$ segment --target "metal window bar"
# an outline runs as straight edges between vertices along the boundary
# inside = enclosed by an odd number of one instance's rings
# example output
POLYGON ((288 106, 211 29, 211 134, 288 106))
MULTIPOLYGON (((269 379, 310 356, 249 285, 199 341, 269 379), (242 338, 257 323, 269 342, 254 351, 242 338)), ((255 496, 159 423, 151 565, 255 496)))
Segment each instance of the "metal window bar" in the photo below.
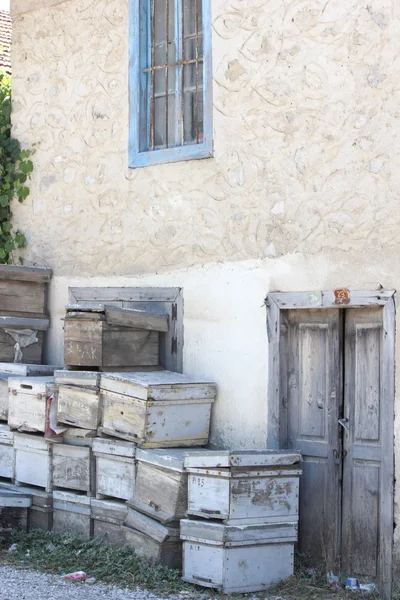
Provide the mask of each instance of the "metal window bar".
POLYGON ((179 145, 185 145, 184 134, 184 113, 185 93, 195 92, 195 139, 198 144, 200 140, 200 121, 199 98, 200 89, 199 82, 199 65, 203 66, 204 57, 199 54, 199 39, 203 37, 203 32, 199 30, 199 0, 193 0, 195 4, 195 33, 185 35, 185 0, 171 0, 175 2, 175 19, 176 23, 174 40, 170 40, 169 31, 170 0, 166 1, 166 29, 165 52, 165 63, 161 65, 155 65, 155 50, 157 45, 155 39, 156 7, 156 0, 151 0, 151 66, 143 69, 143 73, 149 73, 151 80, 150 102, 151 106, 149 118, 150 122, 150 149, 155 150, 155 138, 156 98, 165 97, 165 148, 169 148, 169 68, 176 68, 176 86, 175 91, 176 103, 178 110, 176 115, 177 131, 176 140, 179 140, 179 145), (155 92, 155 72, 161 69, 165 69, 165 94, 155 92), (188 86, 185 90, 185 66, 195 64, 195 86, 188 86), (195 59, 184 59, 184 46, 190 40, 195 40, 195 59), (169 46, 171 41, 175 43, 177 60, 169 63, 169 46))

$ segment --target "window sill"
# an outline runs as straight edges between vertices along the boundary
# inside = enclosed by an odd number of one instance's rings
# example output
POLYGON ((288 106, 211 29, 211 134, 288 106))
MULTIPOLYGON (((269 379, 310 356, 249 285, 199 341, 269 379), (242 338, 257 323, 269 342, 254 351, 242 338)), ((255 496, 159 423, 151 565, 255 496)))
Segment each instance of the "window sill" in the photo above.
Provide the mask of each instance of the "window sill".
POLYGON ((150 166, 160 164, 210 158, 213 156, 212 140, 206 140, 203 143, 194 145, 183 146, 169 149, 149 151, 145 152, 138 152, 131 150, 130 153, 129 168, 134 168, 150 166))

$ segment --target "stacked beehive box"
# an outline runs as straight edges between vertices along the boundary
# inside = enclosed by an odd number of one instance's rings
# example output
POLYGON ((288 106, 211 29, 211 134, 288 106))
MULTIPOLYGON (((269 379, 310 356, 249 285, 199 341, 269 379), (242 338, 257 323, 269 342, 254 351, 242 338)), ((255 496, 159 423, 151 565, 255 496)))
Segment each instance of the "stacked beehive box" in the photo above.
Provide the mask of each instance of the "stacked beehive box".
POLYGON ((46 313, 46 287, 51 277, 51 271, 47 269, 0 265, 0 361, 20 363, 22 362, 40 364, 42 360, 44 334, 49 326, 49 319, 46 313))
POLYGON ((198 518, 194 520, 181 520, 181 538, 184 542, 183 579, 192 583, 220 589, 227 593, 261 591, 293 574, 293 551, 297 536, 299 471, 300 455, 290 451, 259 451, 217 452, 185 457, 185 466, 189 474, 188 501, 188 515, 198 518))

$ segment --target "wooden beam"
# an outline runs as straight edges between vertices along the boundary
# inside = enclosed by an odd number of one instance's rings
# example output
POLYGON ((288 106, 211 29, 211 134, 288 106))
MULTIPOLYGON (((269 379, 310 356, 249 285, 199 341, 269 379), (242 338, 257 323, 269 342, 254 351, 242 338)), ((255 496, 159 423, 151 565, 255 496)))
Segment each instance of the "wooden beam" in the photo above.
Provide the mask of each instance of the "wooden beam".
POLYGON ((169 327, 168 322, 168 315, 164 313, 160 313, 151 311, 146 311, 135 309, 129 309, 116 307, 109 305, 105 305, 106 320, 107 324, 111 325, 163 332, 168 332, 169 327))

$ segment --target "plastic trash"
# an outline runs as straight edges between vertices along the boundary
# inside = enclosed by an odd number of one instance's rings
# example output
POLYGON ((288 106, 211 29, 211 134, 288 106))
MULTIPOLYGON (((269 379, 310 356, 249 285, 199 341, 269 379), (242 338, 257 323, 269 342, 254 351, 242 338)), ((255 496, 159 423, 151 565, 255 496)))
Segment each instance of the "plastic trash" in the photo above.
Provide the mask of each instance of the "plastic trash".
POLYGON ((65 580, 73 581, 86 580, 87 576, 85 572, 83 571, 77 571, 75 572, 69 573, 62 576, 65 580))
POLYGON ((357 578, 348 577, 346 580, 346 583, 345 588, 349 590, 359 590, 359 582, 357 578))
POLYGON ((17 552, 18 548, 18 545, 15 543, 13 543, 8 550, 8 553, 12 553, 17 552))
POLYGON ((371 583, 367 584, 360 584, 359 587, 360 591, 363 591, 369 593, 376 593, 378 590, 377 585, 374 583, 371 583))
POLYGON ((51 543, 47 544, 46 549, 47 550, 51 552, 56 550, 57 548, 54 544, 50 542, 51 543))
POLYGON ((95 577, 90 577, 85 580, 85 583, 89 585, 93 585, 97 581, 95 577))

